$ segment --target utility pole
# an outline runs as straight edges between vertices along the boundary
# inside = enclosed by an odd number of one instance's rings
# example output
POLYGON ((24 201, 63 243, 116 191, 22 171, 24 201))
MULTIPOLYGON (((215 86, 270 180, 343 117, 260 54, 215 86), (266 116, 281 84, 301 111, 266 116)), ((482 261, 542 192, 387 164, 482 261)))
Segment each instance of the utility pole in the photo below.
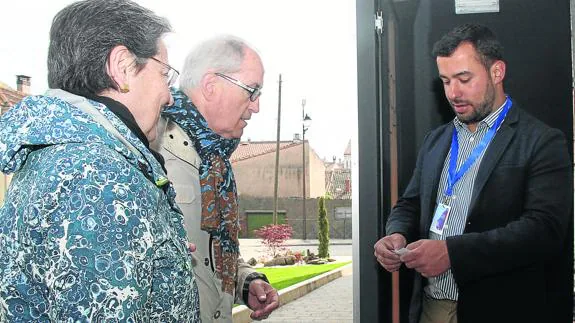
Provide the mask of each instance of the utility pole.
POLYGON ((307 231, 306 210, 306 169, 305 146, 305 133, 307 129, 306 126, 306 118, 305 111, 306 99, 302 99, 302 167, 303 189, 302 204, 303 226, 303 239, 307 241, 307 231))
POLYGON ((278 105, 277 128, 276 150, 275 159, 275 175, 274 182, 274 201, 273 224, 277 226, 278 220, 277 212, 278 206, 277 207, 278 194, 278 184, 279 162, 280 141, 281 107, 281 93, 282 83, 281 74, 279 74, 279 78, 278 85, 279 83, 278 96, 278 105))

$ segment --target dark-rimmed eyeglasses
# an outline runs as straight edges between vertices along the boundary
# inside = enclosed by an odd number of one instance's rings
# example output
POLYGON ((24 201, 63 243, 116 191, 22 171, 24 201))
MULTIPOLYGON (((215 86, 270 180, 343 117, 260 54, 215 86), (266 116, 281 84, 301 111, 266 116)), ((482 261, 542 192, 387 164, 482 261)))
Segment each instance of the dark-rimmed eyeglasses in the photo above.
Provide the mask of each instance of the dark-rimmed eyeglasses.
POLYGON ((213 73, 216 75, 228 81, 245 90, 250 94, 249 98, 251 102, 255 102, 258 99, 262 92, 260 87, 251 87, 238 80, 221 73, 213 73))
POLYGON ((157 62, 168 69, 167 75, 166 73, 165 76, 167 80, 168 86, 173 86, 175 83, 179 75, 179 73, 176 69, 165 63, 153 57, 149 58, 157 62))

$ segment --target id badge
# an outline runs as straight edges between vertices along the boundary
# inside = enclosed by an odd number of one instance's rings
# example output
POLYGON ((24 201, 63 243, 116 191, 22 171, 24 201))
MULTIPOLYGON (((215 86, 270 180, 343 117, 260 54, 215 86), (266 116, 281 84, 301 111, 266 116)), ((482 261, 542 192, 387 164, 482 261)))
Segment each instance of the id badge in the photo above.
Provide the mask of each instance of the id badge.
POLYGON ((439 203, 436 209, 434 214, 432 223, 431 224, 430 231, 440 235, 442 235, 448 217, 450 212, 451 206, 443 204, 444 203, 439 203))

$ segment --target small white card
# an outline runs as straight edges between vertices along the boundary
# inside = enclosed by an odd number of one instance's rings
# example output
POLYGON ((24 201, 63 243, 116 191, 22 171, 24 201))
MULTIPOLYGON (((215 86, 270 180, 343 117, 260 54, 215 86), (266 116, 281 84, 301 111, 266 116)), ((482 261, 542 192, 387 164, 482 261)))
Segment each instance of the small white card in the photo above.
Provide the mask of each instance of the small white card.
POLYGON ((433 220, 431 224, 430 231, 436 233, 440 235, 442 235, 450 212, 451 207, 442 203, 440 203, 437 207, 434 214, 433 220))
POLYGON ((393 252, 398 255, 401 256, 408 253, 409 251, 409 249, 405 248, 401 248, 399 249, 393 251, 393 252))

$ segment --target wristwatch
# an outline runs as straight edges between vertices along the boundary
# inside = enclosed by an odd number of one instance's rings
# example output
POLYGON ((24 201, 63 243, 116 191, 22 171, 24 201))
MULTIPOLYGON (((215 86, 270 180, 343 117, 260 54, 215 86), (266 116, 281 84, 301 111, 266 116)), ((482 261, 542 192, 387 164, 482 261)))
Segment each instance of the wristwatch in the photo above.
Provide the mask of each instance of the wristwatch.
POLYGON ((267 279, 266 275, 258 272, 253 272, 249 274, 248 274, 244 282, 242 290, 242 297, 245 305, 249 307, 248 302, 249 290, 249 286, 252 281, 257 279, 261 279, 265 281, 265 282, 269 284, 269 280, 267 279))

